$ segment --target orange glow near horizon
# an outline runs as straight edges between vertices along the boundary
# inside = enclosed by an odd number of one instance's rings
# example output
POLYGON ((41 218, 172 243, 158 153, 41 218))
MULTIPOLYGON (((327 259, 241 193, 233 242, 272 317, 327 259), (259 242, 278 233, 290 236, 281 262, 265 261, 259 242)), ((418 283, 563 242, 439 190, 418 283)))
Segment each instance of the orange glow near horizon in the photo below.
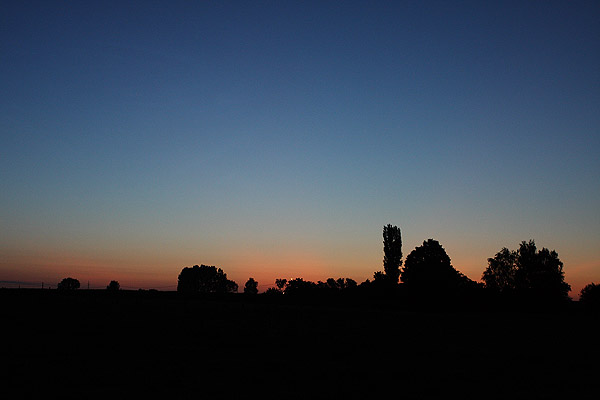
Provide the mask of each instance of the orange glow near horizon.
MULTIPOLYGON (((112 280, 118 281, 123 289, 142 289, 176 290, 177 278, 182 268, 196 264, 214 265, 224 270, 227 275, 239 285, 239 291, 243 291, 244 284, 252 276, 259 284, 259 290, 263 291, 274 286, 277 278, 291 279, 298 278, 315 282, 329 278, 351 278, 360 283, 371 278, 374 272, 382 269, 378 254, 370 259, 356 260, 356 264, 373 266, 369 268, 348 268, 347 260, 341 260, 336 264, 326 257, 300 251, 265 255, 258 252, 245 252, 214 260, 216 262, 172 263, 169 268, 165 268, 162 262, 149 263, 142 260, 123 260, 117 264, 69 254, 6 258, 0 263, 1 279, 4 283, 1 287, 15 287, 18 283, 9 286, 6 282, 22 282, 30 287, 40 287, 43 281, 45 287, 54 287, 62 278, 71 277, 78 279, 82 288, 86 288, 89 281, 90 288, 102 289, 112 280)), ((598 282, 597 275, 600 268, 600 260, 565 263, 565 281, 571 285, 570 298, 577 299, 582 288, 589 283, 598 282)), ((484 268, 477 260, 454 258, 462 264, 455 267, 475 281, 479 281, 484 268)))

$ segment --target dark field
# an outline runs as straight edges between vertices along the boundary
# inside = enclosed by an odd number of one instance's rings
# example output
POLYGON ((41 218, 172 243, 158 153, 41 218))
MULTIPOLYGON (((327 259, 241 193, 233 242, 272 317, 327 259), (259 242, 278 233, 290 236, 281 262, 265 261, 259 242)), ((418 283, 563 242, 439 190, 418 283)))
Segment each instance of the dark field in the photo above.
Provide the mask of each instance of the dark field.
POLYGON ((366 398, 447 398, 456 395, 473 398, 597 398, 600 387, 598 315, 579 308, 576 303, 555 311, 486 309, 482 306, 440 311, 429 307, 408 307, 389 301, 370 301, 330 299, 291 300, 280 297, 247 297, 242 294, 207 298, 185 298, 173 292, 116 292, 79 290, 72 293, 61 293, 55 290, 0 290, 2 333, 2 390, 16 389, 23 394, 90 396, 167 396, 171 398, 260 397, 303 398, 341 397, 366 398))

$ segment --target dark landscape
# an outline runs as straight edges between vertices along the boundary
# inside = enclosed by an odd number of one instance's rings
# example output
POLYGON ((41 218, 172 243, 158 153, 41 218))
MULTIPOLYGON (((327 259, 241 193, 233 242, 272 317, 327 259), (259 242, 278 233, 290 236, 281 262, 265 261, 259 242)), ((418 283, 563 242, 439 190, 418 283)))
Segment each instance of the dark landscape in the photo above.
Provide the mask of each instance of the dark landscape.
POLYGON ((186 295, 178 292, 85 290, 69 291, 30 289, 1 289, 3 344, 2 350, 2 373, 5 390, 16 389, 25 396, 33 394, 96 395, 161 395, 183 397, 279 397, 283 398, 330 397, 378 398, 391 396, 401 398, 445 398, 451 395, 475 398, 594 398, 600 388, 599 374, 598 313, 575 302, 564 303, 558 307, 512 306, 483 299, 476 301, 409 301, 396 295, 270 296, 266 294, 250 295, 239 293, 186 295))
POLYGON ((600 1, 163 1, 73 1, 17 0, 0 4, 0 263, 0 400, 48 398, 255 399, 600 399, 600 1))

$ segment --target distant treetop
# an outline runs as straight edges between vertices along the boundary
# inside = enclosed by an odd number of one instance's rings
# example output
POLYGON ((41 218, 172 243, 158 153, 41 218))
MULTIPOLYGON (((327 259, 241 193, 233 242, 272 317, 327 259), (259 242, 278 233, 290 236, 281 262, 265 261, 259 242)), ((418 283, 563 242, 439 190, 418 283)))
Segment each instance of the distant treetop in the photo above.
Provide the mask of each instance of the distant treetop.
POLYGON ((404 267, 401 274, 401 281, 408 286, 437 289, 444 288, 453 288, 468 285, 473 285, 477 284, 458 271, 451 265, 451 261, 445 250, 438 241, 432 239, 428 239, 420 246, 415 248, 407 257, 404 263, 404 267))
POLYGON ((195 265, 192 267, 184 267, 178 277, 178 282, 177 291, 187 293, 222 293, 237 292, 239 286, 234 281, 228 280, 226 275, 221 268, 216 268, 215 266, 195 265))
POLYGON ((254 278, 250 277, 246 283, 244 287, 244 293, 247 294, 253 295, 258 294, 258 283, 254 278))
POLYGON ((57 289, 60 290, 75 290, 79 288, 80 286, 80 282, 76 279, 69 277, 63 279, 59 284, 58 282, 57 289))
POLYGON ((580 297, 579 301, 583 304, 590 306, 596 307, 600 307, 600 284, 590 283, 585 286, 580 292, 580 297))
POLYGON ((545 248, 538 250, 534 240, 521 242, 519 249, 514 252, 504 248, 493 257, 488 259, 488 266, 484 272, 482 278, 487 288, 501 292, 515 292, 528 293, 540 296, 567 299, 571 286, 564 281, 563 264, 560 260, 556 251, 545 248))

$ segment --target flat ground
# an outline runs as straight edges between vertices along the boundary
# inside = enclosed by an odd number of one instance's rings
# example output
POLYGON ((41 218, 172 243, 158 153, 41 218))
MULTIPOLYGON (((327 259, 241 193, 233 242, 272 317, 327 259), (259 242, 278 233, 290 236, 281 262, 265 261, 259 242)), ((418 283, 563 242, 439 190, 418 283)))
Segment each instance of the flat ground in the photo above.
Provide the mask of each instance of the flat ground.
POLYGON ((1 386, 6 389, 16 389, 25 394, 120 395, 167 395, 173 397, 235 398, 249 396, 292 398, 333 397, 373 398, 388 397, 409 398, 446 398, 456 395, 466 398, 595 398, 600 391, 599 316, 573 307, 552 311, 450 310, 415 309, 389 304, 270 300, 261 295, 252 299, 240 294, 216 298, 185 298, 173 292, 117 292, 79 290, 73 293, 60 293, 55 290, 0 290, 0 313, 3 335, 0 357, 2 361, 1 386))

